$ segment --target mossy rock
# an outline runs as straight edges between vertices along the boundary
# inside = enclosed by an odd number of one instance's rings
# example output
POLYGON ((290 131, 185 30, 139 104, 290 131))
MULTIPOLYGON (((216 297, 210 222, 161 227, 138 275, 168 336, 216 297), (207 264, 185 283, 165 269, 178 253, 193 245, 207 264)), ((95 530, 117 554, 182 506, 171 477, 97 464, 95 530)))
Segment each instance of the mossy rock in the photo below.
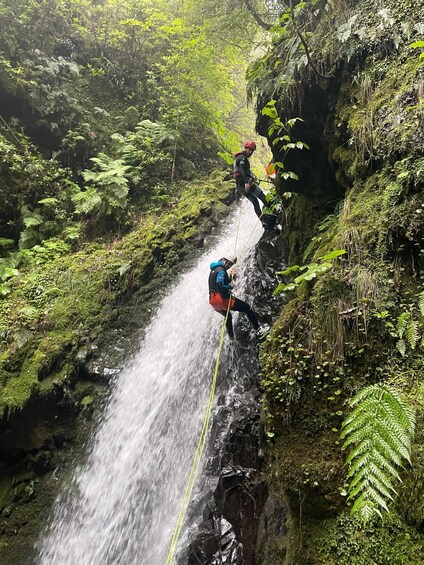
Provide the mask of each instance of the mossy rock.
POLYGON ((365 526, 345 512, 336 518, 328 519, 322 522, 308 520, 304 522, 302 535, 305 563, 328 565, 409 565, 422 562, 424 554, 424 537, 416 532, 413 528, 408 527, 397 514, 393 512, 385 516, 384 521, 376 521, 365 526))

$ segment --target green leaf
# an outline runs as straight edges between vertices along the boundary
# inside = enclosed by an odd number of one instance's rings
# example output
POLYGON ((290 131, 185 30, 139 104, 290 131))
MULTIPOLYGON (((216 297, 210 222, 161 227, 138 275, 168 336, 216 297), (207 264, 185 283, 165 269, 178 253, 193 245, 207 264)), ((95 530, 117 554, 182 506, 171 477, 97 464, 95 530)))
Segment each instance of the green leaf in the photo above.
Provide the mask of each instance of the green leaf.
POLYGON ((38 204, 43 204, 48 206, 52 206, 56 205, 59 201, 58 199, 53 197, 48 197, 50 198, 45 198, 41 200, 38 201, 38 204))
POLYGON ((346 250, 334 250, 328 254, 319 258, 320 260, 325 262, 339 257, 346 254, 346 250))
POLYGON ((262 115, 267 116, 268 116, 273 119, 277 118, 278 116, 277 111, 273 108, 266 107, 262 109, 262 115))
POLYGON ((1 285, 0 286, 0 296, 7 296, 11 291, 9 287, 3 284, 1 285))
POLYGON ((36 216, 30 216, 23 219, 24 223, 27 228, 41 225, 42 224, 42 220, 40 217, 36 216))
POLYGON ((396 345, 397 350, 401 353, 402 357, 405 357, 406 351, 406 344, 404 340, 403 339, 399 339, 396 345))
POLYGON ((0 236, 0 247, 12 247, 15 245, 15 241, 13 239, 1 238, 0 236))
POLYGON ((410 319, 411 315, 409 311, 405 311, 398 316, 397 321, 397 330, 399 338, 402 339, 404 333, 406 329, 408 322, 410 319))
POLYGON ((299 265, 294 265, 282 271, 276 271, 276 274, 279 275, 285 276, 292 273, 297 271, 300 269, 299 265))
POLYGON ((405 334, 407 340, 411 348, 411 349, 415 349, 419 337, 418 328, 418 324, 419 323, 414 320, 410 320, 408 324, 405 334))
POLYGON ((276 295, 280 293, 281 292, 290 291, 295 289, 297 285, 293 283, 288 284, 284 284, 280 283, 276 288, 273 293, 273 295, 276 295))

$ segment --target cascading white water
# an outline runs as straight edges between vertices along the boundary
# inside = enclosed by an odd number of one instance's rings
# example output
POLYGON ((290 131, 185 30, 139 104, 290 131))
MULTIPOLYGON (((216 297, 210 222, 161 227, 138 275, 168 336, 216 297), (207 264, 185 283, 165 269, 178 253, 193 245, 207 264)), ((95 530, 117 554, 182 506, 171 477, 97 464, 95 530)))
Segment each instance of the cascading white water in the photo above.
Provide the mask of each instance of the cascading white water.
MULTIPOLYGON (((37 565, 161 565, 165 562, 201 427, 218 349, 220 327, 223 320, 208 304, 207 280, 210 262, 218 259, 227 252, 233 252, 237 233, 237 253, 256 242, 262 231, 250 203, 244 200, 239 213, 233 214, 214 248, 207 250, 192 271, 186 274, 175 268, 176 285, 160 305, 146 332, 138 352, 118 378, 90 446, 86 464, 76 470, 71 486, 56 501, 50 525, 38 545, 37 565)), ((240 288, 237 294, 243 298, 240 288)))

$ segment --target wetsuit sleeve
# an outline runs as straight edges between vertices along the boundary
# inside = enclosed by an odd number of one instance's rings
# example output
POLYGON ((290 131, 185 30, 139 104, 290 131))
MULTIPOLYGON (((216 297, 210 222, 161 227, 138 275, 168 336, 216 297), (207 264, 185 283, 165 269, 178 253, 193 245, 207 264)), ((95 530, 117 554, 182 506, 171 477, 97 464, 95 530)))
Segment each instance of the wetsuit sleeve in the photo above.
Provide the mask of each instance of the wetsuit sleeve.
POLYGON ((220 293, 223 298, 228 298, 230 295, 230 291, 232 287, 230 283, 229 278, 227 273, 223 271, 222 271, 220 272, 219 272, 216 278, 217 287, 218 287, 220 293))

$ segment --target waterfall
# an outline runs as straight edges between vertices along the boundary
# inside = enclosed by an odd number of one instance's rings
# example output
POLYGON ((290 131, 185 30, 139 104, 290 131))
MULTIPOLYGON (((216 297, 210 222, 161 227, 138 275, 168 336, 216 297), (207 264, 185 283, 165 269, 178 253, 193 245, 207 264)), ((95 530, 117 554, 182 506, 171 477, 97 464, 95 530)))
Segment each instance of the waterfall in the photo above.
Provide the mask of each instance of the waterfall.
MULTIPOLYGON (((245 200, 226 222, 226 226, 189 273, 183 273, 175 266, 175 285, 162 301, 148 327, 137 352, 124 368, 116 381, 95 433, 87 446, 87 459, 75 472, 70 486, 66 487, 56 500, 48 526, 37 546, 37 565, 161 565, 165 562, 202 424, 218 349, 220 330, 223 318, 209 306, 207 284, 209 264, 229 252, 233 253, 237 233, 237 254, 246 248, 254 245, 262 231, 250 203, 245 200)), ((224 357, 232 346, 225 337, 224 357)), ((243 288, 239 286, 236 294, 243 299, 243 288)), ((201 481, 197 481, 197 489, 201 488, 201 481)))

